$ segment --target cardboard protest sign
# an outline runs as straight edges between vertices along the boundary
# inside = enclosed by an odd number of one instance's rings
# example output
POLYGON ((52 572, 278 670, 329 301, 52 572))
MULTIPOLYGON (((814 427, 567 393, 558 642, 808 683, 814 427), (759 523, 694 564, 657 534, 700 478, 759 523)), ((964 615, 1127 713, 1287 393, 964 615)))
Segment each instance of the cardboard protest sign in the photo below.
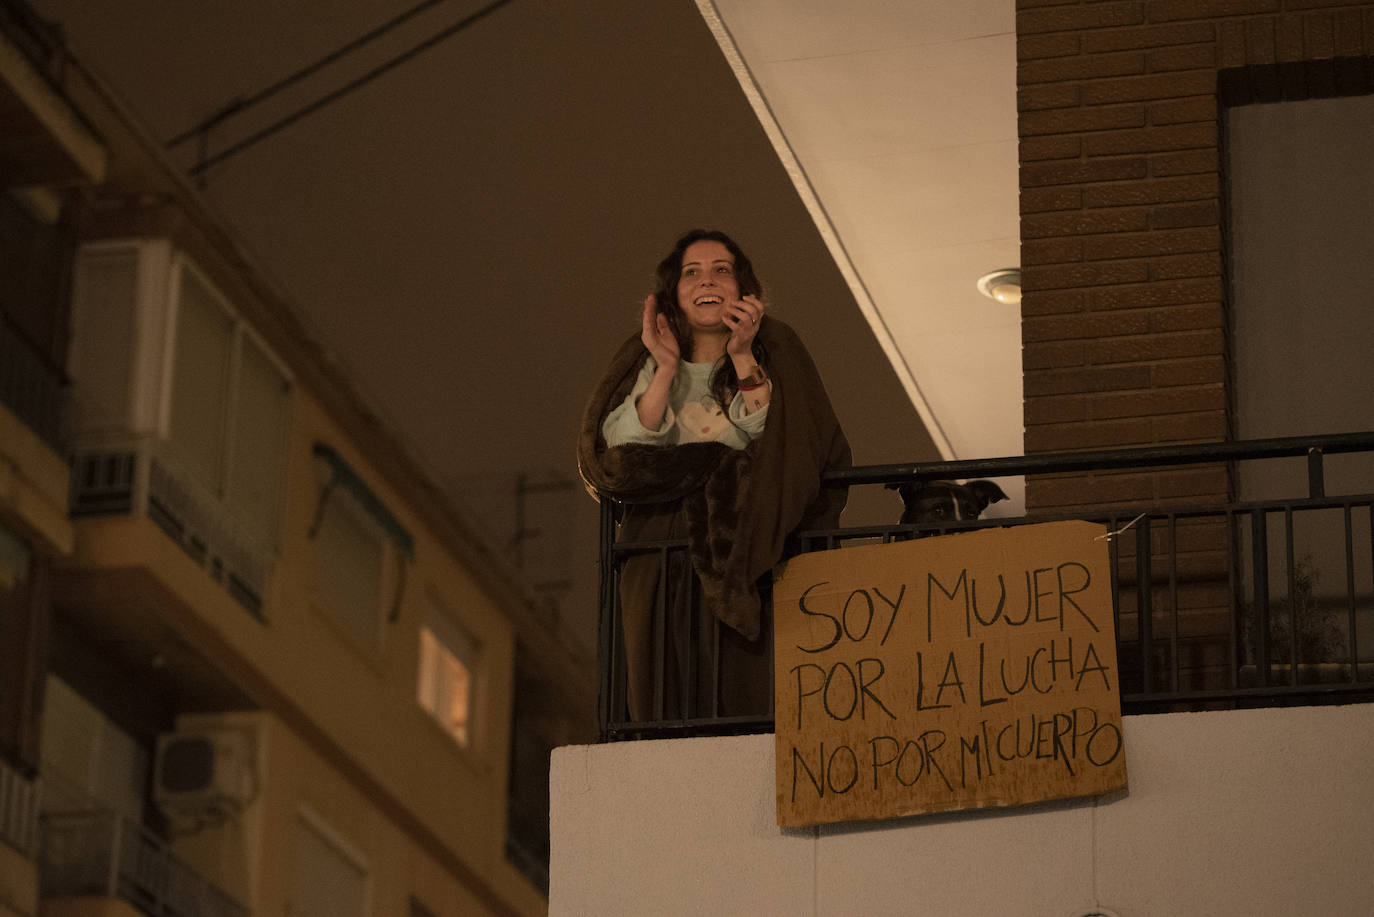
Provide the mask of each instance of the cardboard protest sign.
POLYGON ((776 783, 779 825, 794 826, 962 809, 1018 805, 1040 800, 1099 794, 1126 786, 1108 548, 1103 525, 1062 521, 806 554, 789 560, 774 586, 776 734, 776 783))

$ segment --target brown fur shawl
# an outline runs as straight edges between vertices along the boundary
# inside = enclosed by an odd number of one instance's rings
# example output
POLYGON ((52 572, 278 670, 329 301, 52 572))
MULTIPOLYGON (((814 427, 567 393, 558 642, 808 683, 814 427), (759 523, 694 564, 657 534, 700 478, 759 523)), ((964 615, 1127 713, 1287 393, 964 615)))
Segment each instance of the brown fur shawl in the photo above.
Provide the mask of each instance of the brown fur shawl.
MULTIPOLYGON (((760 604, 755 582, 780 560, 785 538, 799 529, 836 527, 847 496, 845 488, 820 488, 821 473, 851 466, 850 449, 813 362, 795 333, 779 320, 766 315, 758 333, 768 353, 768 371, 774 383, 764 433, 742 451, 715 442, 662 447, 633 443, 608 449, 600 431, 603 420, 629 393, 647 354, 637 334, 620 347, 583 413, 578 445, 579 471, 591 494, 629 504, 680 502, 688 525, 691 558, 705 598, 719 619, 751 640, 760 634, 760 604)), ((623 541, 636 538, 628 520, 619 535, 623 541)))

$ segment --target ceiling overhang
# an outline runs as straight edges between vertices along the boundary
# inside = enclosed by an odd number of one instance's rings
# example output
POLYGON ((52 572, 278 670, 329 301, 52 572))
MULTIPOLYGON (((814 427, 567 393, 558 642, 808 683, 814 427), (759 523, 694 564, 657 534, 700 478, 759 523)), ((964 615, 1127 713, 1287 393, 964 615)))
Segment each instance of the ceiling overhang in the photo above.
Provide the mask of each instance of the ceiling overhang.
POLYGON ((978 277, 1019 263, 1014 12, 1010 3, 976 0, 955 6, 935 0, 878 0, 857 8, 814 0, 795 2, 695 1, 870 326, 944 459, 974 459, 1020 454, 1023 450, 1020 308, 979 295, 978 277))

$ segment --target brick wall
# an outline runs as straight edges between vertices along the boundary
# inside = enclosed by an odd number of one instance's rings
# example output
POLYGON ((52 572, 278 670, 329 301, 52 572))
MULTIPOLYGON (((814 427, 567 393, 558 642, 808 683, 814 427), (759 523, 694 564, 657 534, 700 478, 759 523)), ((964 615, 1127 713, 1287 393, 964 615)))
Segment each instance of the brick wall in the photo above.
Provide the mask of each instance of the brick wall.
MULTIPOLYGON (((1374 4, 1315 0, 1017 0, 1026 452, 1223 440, 1229 431, 1228 346, 1220 112, 1224 104, 1369 92, 1374 39, 1374 4)), ((1191 502, 1225 496, 1230 488, 1225 467, 1162 472, 1041 477, 1028 482, 1027 505, 1033 511, 1132 503, 1191 502)))
MULTIPOLYGON (((1223 440, 1231 429, 1222 112, 1226 105, 1374 91, 1374 3, 1312 0, 1017 0, 1025 418, 1027 453, 1223 440)), ((1176 653, 1181 688, 1201 690, 1226 684, 1234 653, 1227 545, 1235 541, 1221 519, 1182 519, 1128 532, 1116 540, 1123 689, 1140 692, 1145 668, 1163 676, 1176 653), (1147 661, 1138 641, 1146 618, 1136 609, 1136 541, 1152 558, 1150 624, 1157 639, 1147 661), (1177 556, 1178 566, 1165 573, 1168 556, 1177 556)), ((1168 470, 1040 476, 1027 480, 1028 512, 1072 512, 1087 508, 1214 504, 1232 495, 1229 468, 1219 464, 1168 470)))

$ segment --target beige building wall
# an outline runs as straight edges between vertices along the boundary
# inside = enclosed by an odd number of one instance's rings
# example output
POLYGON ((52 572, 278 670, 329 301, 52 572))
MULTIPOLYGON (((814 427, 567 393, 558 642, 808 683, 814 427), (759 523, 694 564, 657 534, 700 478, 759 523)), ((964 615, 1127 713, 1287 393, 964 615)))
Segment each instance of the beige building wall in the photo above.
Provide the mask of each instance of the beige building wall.
MULTIPOLYGON (((266 713, 185 718, 178 724, 187 727, 210 724, 248 729, 255 738, 260 784, 256 795, 241 817, 174 840, 176 854, 217 873, 254 914, 292 913, 297 870, 292 844, 304 826, 329 839, 367 871, 367 914, 407 914, 412 898, 436 914, 477 914, 542 911, 543 905, 531 888, 521 893, 511 867, 489 861, 482 882, 493 885, 515 905, 493 903, 488 890, 473 887, 473 877, 455 869, 451 856, 435 852, 432 844, 416 837, 383 799, 369 793, 275 717, 266 713), (490 877, 505 872, 504 883, 490 877)), ((440 789, 459 789, 465 775, 438 769, 440 789)), ((485 833, 480 819, 473 820, 477 835, 485 833)))
POLYGON ((38 886, 36 864, 9 845, 0 842, 0 917, 32 917, 38 913, 38 886))
POLYGON ((776 826, 773 735, 644 742, 561 748, 553 758, 551 915, 853 914, 1155 917, 1186 914, 1225 917, 1368 914, 1374 882, 1365 862, 1374 842, 1374 786, 1366 777, 1374 752, 1374 704, 1126 717, 1124 725, 1130 791, 1119 797, 783 831, 776 826))
POLYGON ((191 864, 250 903, 255 913, 282 913, 289 901, 294 819, 304 808, 365 851, 374 914, 402 913, 412 893, 437 914, 542 912, 543 896, 504 860, 515 635, 509 616, 458 557, 431 532, 412 506, 372 467, 362 446, 346 434, 309 391, 297 386, 292 393, 279 550, 259 620, 147 516, 136 514, 78 519, 73 557, 61 563, 55 578, 55 604, 83 619, 105 615, 137 646, 153 646, 159 638, 188 648, 265 712, 258 734, 269 751, 261 761, 262 798, 251 816, 259 825, 249 857, 257 866, 246 874, 214 844, 180 837, 175 847, 191 864), (400 591, 399 603, 375 650, 359 643, 323 604, 314 583, 312 527, 322 491, 312 454, 316 442, 330 446, 342 457, 415 540, 413 560, 393 552, 388 586, 400 591), (462 747, 417 702, 419 635, 429 604, 437 604, 480 645, 475 721, 470 746, 462 747))

